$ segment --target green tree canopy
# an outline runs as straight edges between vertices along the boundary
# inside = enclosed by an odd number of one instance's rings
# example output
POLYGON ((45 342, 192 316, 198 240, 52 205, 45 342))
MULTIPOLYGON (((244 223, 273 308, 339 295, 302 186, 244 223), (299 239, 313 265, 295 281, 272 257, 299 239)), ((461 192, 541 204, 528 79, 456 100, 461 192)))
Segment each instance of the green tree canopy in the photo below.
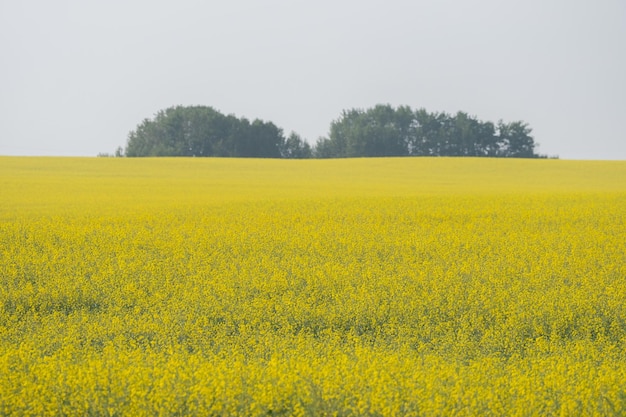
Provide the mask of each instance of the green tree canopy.
POLYGON ((244 118, 238 118, 232 115, 225 115, 210 107, 204 106, 176 106, 158 112, 153 119, 146 119, 129 133, 125 154, 132 157, 149 156, 191 156, 248 157, 281 157, 281 150, 285 141, 282 130, 270 122, 265 122, 257 119, 252 122, 244 118))
POLYGON ((285 158, 294 159, 303 159, 312 157, 312 150, 311 146, 296 133, 292 132, 282 145, 280 151, 281 157, 285 158))
POLYGON ((329 137, 319 139, 314 152, 317 157, 359 157, 382 156, 482 156, 505 157, 540 157, 535 152, 535 143, 527 124, 519 121, 510 123, 499 121, 496 126, 491 122, 483 122, 463 112, 452 115, 445 113, 430 113, 423 109, 413 110, 408 106, 393 107, 389 105, 378 105, 367 110, 353 109, 344 111, 340 117, 331 123, 329 137))
POLYGON ((313 148, 294 131, 285 139, 282 130, 272 123, 256 119, 251 122, 247 119, 223 114, 211 107, 203 106, 176 106, 158 112, 153 119, 146 119, 130 132, 124 154, 128 156, 205 156, 228 157, 316 158, 398 156, 457 156, 514 157, 533 158, 542 156, 535 153, 535 142, 527 123, 520 121, 506 123, 501 120, 496 124, 482 121, 463 112, 458 112, 454 115, 443 113, 432 113, 422 109, 414 110, 407 106, 396 107, 380 104, 366 110, 356 109, 344 110, 338 119, 331 122, 328 138, 320 137, 313 148))

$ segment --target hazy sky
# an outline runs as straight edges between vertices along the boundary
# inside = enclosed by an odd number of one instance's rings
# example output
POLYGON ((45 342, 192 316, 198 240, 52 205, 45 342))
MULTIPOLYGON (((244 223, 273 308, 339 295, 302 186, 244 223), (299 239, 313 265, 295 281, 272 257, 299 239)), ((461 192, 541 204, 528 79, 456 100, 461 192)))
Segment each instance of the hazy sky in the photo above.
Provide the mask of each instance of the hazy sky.
POLYGON ((487 122, 525 120, 532 128, 539 152, 567 159, 626 159, 626 1, 622 0, 357 0, 232 0, 228 1, 160 0, 0 0, 0 155, 95 155, 126 145, 128 132, 158 111, 174 105, 209 105, 224 113, 272 121, 286 132, 296 131, 311 143, 328 134, 330 122, 348 108, 369 108, 380 102, 451 113, 465 111, 487 122))

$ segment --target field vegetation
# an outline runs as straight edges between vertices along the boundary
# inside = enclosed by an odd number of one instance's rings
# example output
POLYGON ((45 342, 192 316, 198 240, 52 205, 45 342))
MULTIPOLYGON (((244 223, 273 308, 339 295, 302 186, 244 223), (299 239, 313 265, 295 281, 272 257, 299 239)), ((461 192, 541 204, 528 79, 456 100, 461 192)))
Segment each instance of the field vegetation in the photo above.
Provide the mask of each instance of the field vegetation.
POLYGON ((0 158, 0 415, 149 415, 445 416, 626 415, 626 162, 451 158, 395 158, 334 160, 59 158, 0 158))

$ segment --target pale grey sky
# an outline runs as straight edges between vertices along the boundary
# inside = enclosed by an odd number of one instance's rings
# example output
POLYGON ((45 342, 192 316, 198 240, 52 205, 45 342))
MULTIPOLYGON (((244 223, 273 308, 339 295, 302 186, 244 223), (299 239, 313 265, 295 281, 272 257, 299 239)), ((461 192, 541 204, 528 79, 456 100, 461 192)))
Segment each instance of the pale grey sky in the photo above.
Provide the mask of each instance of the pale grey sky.
POLYGON ((346 108, 369 108, 380 102, 451 113, 465 111, 484 121, 528 121, 541 152, 567 159, 626 159, 626 0, 315 0, 232 0, 228 1, 171 0, 0 0, 0 155, 76 155, 93 156, 125 145, 128 132, 158 111, 174 105, 209 105, 224 113, 272 121, 286 132, 297 131, 311 143, 328 133, 329 124, 346 108))

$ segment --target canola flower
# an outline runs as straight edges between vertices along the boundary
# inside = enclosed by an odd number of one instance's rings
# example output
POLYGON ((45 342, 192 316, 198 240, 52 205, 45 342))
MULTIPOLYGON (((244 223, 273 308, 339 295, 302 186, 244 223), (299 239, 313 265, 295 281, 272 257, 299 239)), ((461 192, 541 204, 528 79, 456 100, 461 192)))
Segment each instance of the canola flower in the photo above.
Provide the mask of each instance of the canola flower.
POLYGON ((626 414, 626 162, 409 158, 327 160, 0 158, 0 415, 76 415, 307 416, 474 416, 601 416, 626 414))

